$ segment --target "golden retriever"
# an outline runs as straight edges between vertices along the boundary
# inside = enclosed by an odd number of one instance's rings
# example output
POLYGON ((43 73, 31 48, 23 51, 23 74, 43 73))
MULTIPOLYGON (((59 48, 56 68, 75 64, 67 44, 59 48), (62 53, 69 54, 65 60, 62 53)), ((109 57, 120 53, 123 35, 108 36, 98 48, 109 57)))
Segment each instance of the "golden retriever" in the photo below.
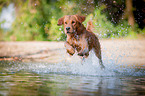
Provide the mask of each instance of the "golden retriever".
POLYGON ((65 44, 66 49, 69 54, 72 55, 77 51, 79 56, 80 56, 87 58, 89 55, 90 50, 94 49, 95 54, 98 58, 99 59, 99 63, 101 66, 101 68, 105 68, 105 66, 103 64, 101 54, 101 49, 100 45, 99 40, 93 32, 92 32, 90 24, 91 25, 92 25, 90 21, 89 23, 88 21, 87 30, 82 23, 84 20, 85 22, 85 16, 73 15, 65 15, 65 16, 61 18, 58 20, 58 24, 56 25, 64 25, 64 29, 65 33, 67 36, 67 38, 65 44))

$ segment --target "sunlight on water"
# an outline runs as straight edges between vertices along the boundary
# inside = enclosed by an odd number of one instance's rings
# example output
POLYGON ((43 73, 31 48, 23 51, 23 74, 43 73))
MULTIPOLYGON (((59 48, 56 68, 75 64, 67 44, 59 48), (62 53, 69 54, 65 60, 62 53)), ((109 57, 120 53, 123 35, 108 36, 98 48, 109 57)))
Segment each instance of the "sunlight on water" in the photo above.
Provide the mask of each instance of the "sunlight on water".
MULTIPOLYGON (((145 70, 140 68, 136 68, 131 66, 126 66, 128 65, 124 63, 122 64, 116 64, 115 60, 113 59, 115 55, 113 56, 112 54, 112 58, 108 57, 103 53, 103 62, 106 68, 103 70, 100 68, 97 57, 96 57, 93 52, 89 57, 82 62, 80 58, 76 55, 72 57, 68 58, 66 55, 62 56, 62 62, 53 64, 46 63, 14 62, 0 62, 0 95, 5 95, 5 96, 9 95, 18 96, 30 96, 35 95, 35 96, 39 95, 56 96, 77 96, 81 95, 94 96, 122 96, 126 95, 133 96, 139 96, 135 94, 145 94, 144 88, 145 80, 144 78, 145 74, 145 70)), ((119 58, 122 59, 121 55, 119 58)))
MULTIPOLYGON (((143 76, 145 75, 145 71, 142 69, 137 69, 130 66, 128 67, 127 65, 121 66, 121 64, 119 65, 115 64, 115 61, 106 57, 105 56, 103 53, 103 62, 106 68, 102 70, 99 65, 97 57, 91 52, 90 56, 82 62, 80 58, 76 55, 72 57, 70 57, 71 59, 61 61, 63 62, 53 64, 43 63, 31 63, 15 64, 11 69, 11 70, 15 70, 19 71, 20 70, 25 70, 34 72, 39 73, 48 73, 65 74, 83 75, 96 76, 129 76, 143 76)), ((62 58, 66 58, 64 55, 62 58)))

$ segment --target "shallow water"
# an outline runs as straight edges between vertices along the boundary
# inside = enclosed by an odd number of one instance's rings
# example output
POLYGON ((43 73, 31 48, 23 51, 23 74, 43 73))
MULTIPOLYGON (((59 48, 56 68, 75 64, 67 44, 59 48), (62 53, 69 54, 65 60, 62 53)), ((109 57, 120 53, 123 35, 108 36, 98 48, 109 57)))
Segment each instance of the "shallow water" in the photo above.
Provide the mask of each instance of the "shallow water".
POLYGON ((107 67, 103 70, 101 70, 99 64, 94 64, 95 61, 91 60, 90 61, 90 57, 89 60, 84 61, 83 64, 77 61, 77 63, 73 62, 63 62, 55 64, 41 63, 32 63, 12 62, 0 61, 0 95, 7 96, 16 96, 14 95, 21 96, 43 95, 52 96, 87 96, 120 96, 125 95, 132 96, 145 95, 145 69, 141 68, 130 67, 117 65, 113 64, 113 61, 104 62, 104 65, 107 67))

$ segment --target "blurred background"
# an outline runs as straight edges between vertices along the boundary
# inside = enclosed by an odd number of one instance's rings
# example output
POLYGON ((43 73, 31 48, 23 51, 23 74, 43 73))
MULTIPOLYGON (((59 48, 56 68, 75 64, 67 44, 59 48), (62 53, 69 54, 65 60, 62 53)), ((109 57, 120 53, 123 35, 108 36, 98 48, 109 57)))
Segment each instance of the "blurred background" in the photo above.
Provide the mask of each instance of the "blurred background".
POLYGON ((87 22, 92 19, 95 30, 94 32, 101 38, 144 38, 145 36, 145 0, 0 0, 0 41, 54 41, 61 41, 65 40, 66 37, 63 31, 63 26, 57 26, 57 20, 61 17, 65 15, 68 15, 77 14, 86 16, 86 20, 83 24, 86 26, 87 22))

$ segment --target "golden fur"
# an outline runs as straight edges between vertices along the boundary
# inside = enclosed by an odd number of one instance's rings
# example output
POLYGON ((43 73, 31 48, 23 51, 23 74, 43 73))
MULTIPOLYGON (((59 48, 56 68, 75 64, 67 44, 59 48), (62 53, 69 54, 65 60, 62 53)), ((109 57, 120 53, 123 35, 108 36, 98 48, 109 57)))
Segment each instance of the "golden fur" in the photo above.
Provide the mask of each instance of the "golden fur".
POLYGON ((101 68, 105 68, 104 67, 101 56, 101 50, 99 41, 95 34, 93 33, 91 29, 92 27, 92 22, 88 22, 87 26, 87 30, 82 23, 84 20, 85 22, 85 18, 84 16, 74 15, 67 15, 63 17, 58 20, 58 25, 62 25, 62 24, 64 25, 64 29, 65 33, 67 36, 67 38, 65 44, 66 49, 69 54, 72 55, 77 51, 79 56, 81 56, 87 58, 89 55, 89 51, 93 49, 95 53, 95 54, 98 58, 99 59, 99 63, 101 66, 101 68))

